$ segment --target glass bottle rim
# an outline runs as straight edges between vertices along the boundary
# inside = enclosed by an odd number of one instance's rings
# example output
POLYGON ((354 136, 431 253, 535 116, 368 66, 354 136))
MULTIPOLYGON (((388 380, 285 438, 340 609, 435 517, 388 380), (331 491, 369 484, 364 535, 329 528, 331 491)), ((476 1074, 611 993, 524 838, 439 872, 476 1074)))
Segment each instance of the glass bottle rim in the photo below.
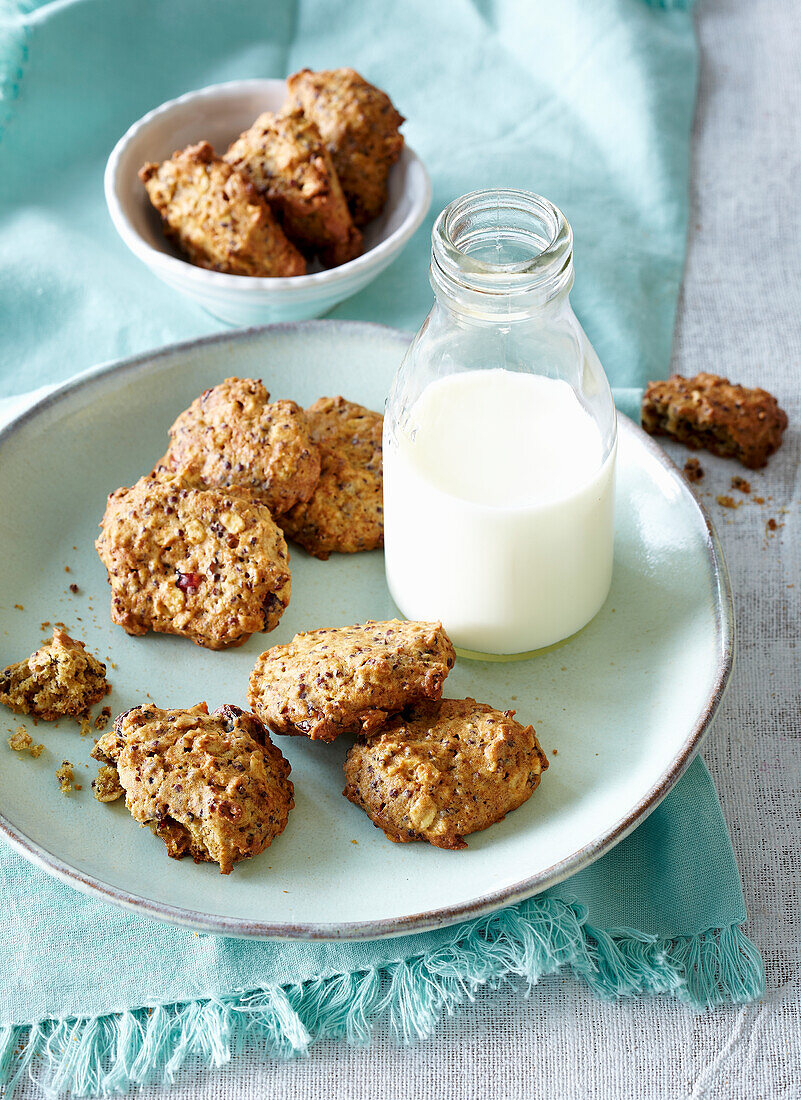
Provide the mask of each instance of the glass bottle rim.
POLYGON ((544 197, 522 189, 490 189, 471 192, 452 201, 439 215, 432 230, 431 276, 434 289, 453 297, 461 293, 507 297, 511 295, 535 293, 549 299, 572 285, 572 229, 561 210, 544 197), (498 258, 487 259, 493 251, 498 258))

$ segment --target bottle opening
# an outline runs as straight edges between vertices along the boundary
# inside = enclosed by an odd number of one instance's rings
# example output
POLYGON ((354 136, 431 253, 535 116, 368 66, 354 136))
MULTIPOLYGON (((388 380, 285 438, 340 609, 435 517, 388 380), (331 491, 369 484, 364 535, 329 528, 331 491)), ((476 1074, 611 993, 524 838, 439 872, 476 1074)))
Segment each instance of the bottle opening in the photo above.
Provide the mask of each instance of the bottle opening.
POLYGON ((507 296, 537 290, 549 297, 570 286, 572 279, 572 231, 562 212, 545 198, 527 191, 506 189, 474 192, 455 200, 444 209, 435 223, 432 235, 432 281, 436 290, 448 291, 448 285, 482 294, 507 296))

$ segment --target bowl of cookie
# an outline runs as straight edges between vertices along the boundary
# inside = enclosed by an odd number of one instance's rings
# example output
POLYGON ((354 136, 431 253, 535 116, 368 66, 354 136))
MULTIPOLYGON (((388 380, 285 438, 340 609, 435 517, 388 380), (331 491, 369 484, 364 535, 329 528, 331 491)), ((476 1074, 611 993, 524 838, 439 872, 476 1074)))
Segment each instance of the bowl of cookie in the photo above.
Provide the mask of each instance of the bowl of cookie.
POLYGON ((208 86, 163 104, 132 125, 113 149, 105 170, 105 195, 112 221, 124 243, 161 281, 193 299, 216 318, 238 326, 318 317, 366 286, 396 258, 422 222, 430 206, 431 184, 422 161, 405 142, 400 128, 404 120, 386 93, 349 68, 317 72, 304 69, 285 80, 253 79, 208 86))

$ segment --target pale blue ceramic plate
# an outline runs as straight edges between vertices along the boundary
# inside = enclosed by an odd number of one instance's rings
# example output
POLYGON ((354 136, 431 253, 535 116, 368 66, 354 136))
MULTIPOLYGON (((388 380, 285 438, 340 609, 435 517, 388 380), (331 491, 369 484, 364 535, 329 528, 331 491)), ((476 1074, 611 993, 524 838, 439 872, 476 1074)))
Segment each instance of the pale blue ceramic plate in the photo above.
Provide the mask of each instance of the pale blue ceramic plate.
MULTIPOLYGON (((347 738, 327 746, 292 737, 277 739, 292 765, 297 800, 286 831, 269 850, 223 877, 211 866, 169 860, 162 842, 136 826, 121 803, 102 805, 92 798, 91 737, 81 738, 74 723, 26 725, 47 750, 37 761, 6 748, 5 739, 22 720, 0 707, 0 829, 7 840, 34 863, 79 889, 148 914, 209 931, 254 937, 358 938, 397 934, 455 922, 536 893, 586 865, 624 837, 670 790, 697 750, 724 689, 732 658, 732 615, 726 570, 710 525, 677 471, 659 448, 627 419, 621 417, 615 574, 609 601, 591 625, 568 644, 523 663, 460 662, 447 682, 447 693, 516 709, 521 720, 533 723, 552 764, 533 798, 499 825, 469 838, 468 850, 448 853, 423 844, 394 845, 341 795, 347 738), (83 789, 67 797, 59 794, 54 772, 64 758, 71 760, 83 789)), ((54 392, 0 433, 0 662, 20 659, 36 648, 44 634, 40 622, 61 620, 98 655, 111 661, 114 714, 151 698, 162 707, 245 702, 248 676, 259 652, 303 629, 393 616, 380 552, 318 560, 292 549, 292 603, 274 634, 254 636, 242 649, 214 653, 167 635, 132 639, 108 620, 108 582, 92 545, 108 492, 147 471, 164 450, 168 426, 199 392, 230 375, 262 377, 273 395, 307 404, 321 395, 339 393, 379 410, 409 337, 379 326, 341 322, 312 322, 227 334, 174 347, 92 371, 54 392)))

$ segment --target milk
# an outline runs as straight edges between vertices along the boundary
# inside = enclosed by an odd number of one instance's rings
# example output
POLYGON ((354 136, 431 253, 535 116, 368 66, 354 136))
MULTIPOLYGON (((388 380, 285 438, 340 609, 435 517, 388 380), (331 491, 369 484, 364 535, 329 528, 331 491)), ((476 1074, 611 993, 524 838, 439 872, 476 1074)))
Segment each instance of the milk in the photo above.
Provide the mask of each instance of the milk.
POLYGON ((404 421, 412 426, 413 438, 386 423, 384 443, 384 499, 386 575, 392 598, 408 619, 440 620, 457 647, 489 654, 515 654, 543 648, 572 635, 589 622, 602 606, 610 588, 613 558, 614 449, 606 458, 600 431, 567 382, 500 369, 457 372, 427 385, 404 421))

